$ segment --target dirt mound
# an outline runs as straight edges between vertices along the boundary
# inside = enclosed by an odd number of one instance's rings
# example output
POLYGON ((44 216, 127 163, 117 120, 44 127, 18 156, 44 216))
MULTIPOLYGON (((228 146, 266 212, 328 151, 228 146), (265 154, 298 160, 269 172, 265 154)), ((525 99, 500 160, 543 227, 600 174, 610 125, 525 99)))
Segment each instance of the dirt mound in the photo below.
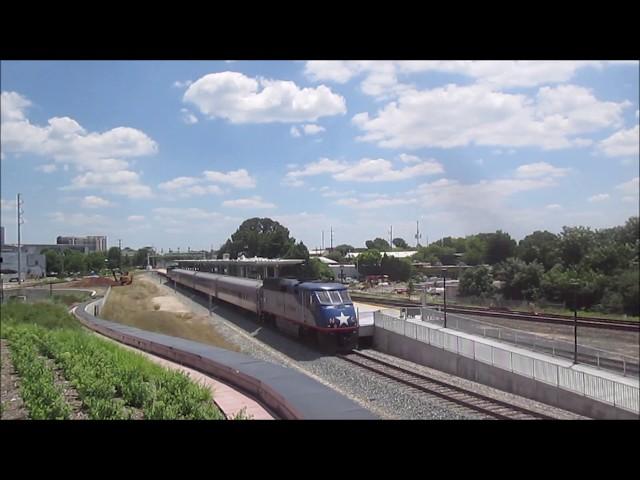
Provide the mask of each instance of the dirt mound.
POLYGON ((84 278, 80 280, 71 283, 69 286, 76 287, 106 287, 118 285, 120 284, 109 278, 103 277, 94 277, 92 278, 84 278))

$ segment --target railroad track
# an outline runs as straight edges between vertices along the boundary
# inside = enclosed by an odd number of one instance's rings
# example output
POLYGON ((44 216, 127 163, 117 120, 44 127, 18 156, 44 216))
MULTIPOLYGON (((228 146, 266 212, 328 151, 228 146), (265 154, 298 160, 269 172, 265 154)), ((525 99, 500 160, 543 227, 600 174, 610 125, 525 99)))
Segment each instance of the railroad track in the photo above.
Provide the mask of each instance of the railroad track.
POLYGON ((464 388, 446 383, 421 373, 414 372, 389 362, 369 353, 355 351, 346 355, 337 355, 341 359, 399 383, 440 398, 471 410, 482 413, 493 419, 525 420, 544 419, 552 419, 552 417, 501 401, 472 391, 464 388))
MULTIPOLYGON (((506 318, 544 323, 552 323, 564 325, 574 325, 573 317, 554 314, 533 315, 520 312, 496 310, 492 310, 481 308, 474 309, 474 308, 447 306, 447 312, 491 317, 498 318, 506 318)), ((599 318, 594 318, 578 317, 578 325, 584 327, 598 328, 614 330, 630 331, 634 332, 640 330, 640 322, 599 318)), ((398 299, 360 295, 354 292, 350 292, 350 295, 353 300, 376 304, 383 306, 394 306, 415 308, 419 308, 421 304, 417 302, 409 300, 398 299)), ((429 307, 443 307, 439 304, 428 304, 429 307)))

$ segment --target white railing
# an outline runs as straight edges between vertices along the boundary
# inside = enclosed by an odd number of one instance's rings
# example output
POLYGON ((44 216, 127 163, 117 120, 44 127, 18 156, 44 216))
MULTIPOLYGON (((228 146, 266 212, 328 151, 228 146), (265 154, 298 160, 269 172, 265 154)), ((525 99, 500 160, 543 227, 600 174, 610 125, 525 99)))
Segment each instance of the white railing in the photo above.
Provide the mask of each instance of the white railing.
POLYGON ((374 313, 374 327, 394 332, 433 346, 509 371, 597 400, 634 413, 640 413, 640 388, 587 373, 574 370, 557 364, 534 358, 470 339, 460 337, 426 325, 422 322, 410 319, 406 320, 378 311, 374 313))

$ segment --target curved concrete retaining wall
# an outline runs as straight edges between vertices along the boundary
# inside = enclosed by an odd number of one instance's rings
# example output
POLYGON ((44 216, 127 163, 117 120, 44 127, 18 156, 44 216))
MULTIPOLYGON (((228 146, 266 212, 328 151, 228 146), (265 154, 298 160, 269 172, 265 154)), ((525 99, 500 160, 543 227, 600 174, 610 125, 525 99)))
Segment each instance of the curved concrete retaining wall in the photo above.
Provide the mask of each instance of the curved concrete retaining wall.
POLYGON ((352 401, 307 376, 292 369, 254 359, 245 355, 180 338, 147 331, 98 318, 87 312, 92 311, 94 305, 104 299, 86 303, 74 309, 75 316, 87 327, 120 342, 174 361, 203 372, 223 381, 255 398, 282 419, 375 419, 375 416, 352 401))

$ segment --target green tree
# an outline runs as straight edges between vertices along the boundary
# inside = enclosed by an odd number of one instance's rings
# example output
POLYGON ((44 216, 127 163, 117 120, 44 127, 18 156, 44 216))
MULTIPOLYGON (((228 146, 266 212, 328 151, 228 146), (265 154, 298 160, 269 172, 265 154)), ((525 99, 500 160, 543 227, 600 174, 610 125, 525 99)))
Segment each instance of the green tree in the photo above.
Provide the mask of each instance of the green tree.
POLYGON ((295 239, 290 237, 289 230, 276 221, 269 218, 256 218, 245 220, 220 249, 218 253, 218 258, 222 258, 223 253, 229 253, 232 258, 237 258, 239 254, 243 253, 246 257, 251 257, 280 258, 288 252, 295 239))
POLYGON ((132 262, 134 266, 145 268, 147 264, 147 256, 153 254, 153 249, 150 247, 144 247, 137 250, 132 262))
POLYGON ((560 235, 560 253, 562 262, 565 267, 577 265, 583 260, 587 253, 595 243, 595 234, 589 227, 565 227, 560 235))
POLYGON ((485 262, 484 261, 486 248, 486 243, 479 235, 473 235, 466 237, 466 240, 465 250, 461 261, 467 265, 479 265, 485 262))
POLYGON ((66 272, 73 273, 86 273, 87 269, 87 262, 86 264, 87 256, 77 251, 69 250, 64 251, 64 267, 66 272))
POLYGON ((388 275, 391 280, 396 281, 406 281, 411 278, 412 270, 412 266, 409 261, 389 256, 384 254, 381 259, 380 264, 381 274, 388 275))
POLYGON ((374 249, 371 249, 359 254, 357 258, 357 262, 358 272, 363 275, 373 275, 380 274, 380 265, 382 258, 380 252, 374 249))
POLYGON ((342 251, 334 250, 326 255, 326 257, 339 263, 345 263, 346 258, 345 257, 341 252, 342 251))
POLYGON ((340 252, 342 256, 346 256, 346 254, 356 249, 352 246, 347 244, 342 244, 337 246, 336 246, 334 250, 340 252))
POLYGON ((109 268, 120 268, 121 251, 119 247, 111 247, 108 251, 107 256, 109 268))
POLYGON ((547 231, 536 231, 520 241, 517 250, 518 258, 528 263, 536 261, 542 264, 546 270, 551 269, 555 264, 560 262, 560 241, 559 236, 547 231))
POLYGON ((369 240, 365 242, 366 248, 372 250, 370 249, 381 251, 390 251, 391 247, 387 241, 383 239, 378 237, 373 240, 374 241, 369 240))
POLYGON ((334 278, 333 273, 329 267, 318 259, 316 258, 310 258, 305 265, 303 276, 307 278, 324 281, 332 281, 334 278))
POLYGON ((87 255, 86 263, 88 270, 92 271, 99 272, 105 267, 105 261, 106 257, 103 252, 92 252, 87 255))
POLYGON ((493 278, 490 270, 484 266, 479 266, 467 269, 460 274, 459 293, 462 296, 488 296, 494 293, 493 278))
POLYGON ((61 252, 53 249, 45 249, 40 252, 45 255, 46 263, 46 271, 48 275, 55 273, 59 275, 63 274, 62 267, 63 257, 61 252))
POLYGON ((528 263, 516 258, 509 258, 505 261, 495 266, 496 274, 503 282, 502 292, 506 298, 519 300, 524 299, 530 300, 535 299, 539 296, 541 283, 544 272, 543 266, 536 262, 528 263))
POLYGON ((621 295, 624 312, 630 315, 640 316, 640 274, 637 263, 636 265, 622 272, 616 279, 614 289, 621 295))
POLYGON ((392 241, 393 245, 397 248, 403 249, 407 249, 410 247, 409 246, 405 240, 399 237, 398 238, 394 238, 392 241))
POLYGON ((292 243, 288 250, 282 257, 286 259, 300 259, 309 260, 309 253, 307 248, 303 242, 299 242, 295 244, 292 243))
POLYGON ((493 265, 504 261, 508 258, 513 256, 515 252, 516 244, 515 240, 512 239, 509 234, 499 230, 493 234, 487 234, 485 259, 488 264, 493 265))

